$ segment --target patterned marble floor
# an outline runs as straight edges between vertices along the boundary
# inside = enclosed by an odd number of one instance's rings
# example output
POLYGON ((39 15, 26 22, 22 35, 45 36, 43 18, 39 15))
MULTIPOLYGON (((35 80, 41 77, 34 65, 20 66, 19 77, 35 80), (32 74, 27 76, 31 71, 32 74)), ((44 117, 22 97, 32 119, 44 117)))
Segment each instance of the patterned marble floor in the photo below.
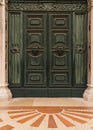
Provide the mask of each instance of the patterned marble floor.
POLYGON ((93 103, 91 102, 84 101, 82 98, 15 98, 8 102, 0 102, 0 130, 42 130, 93 130, 93 103))

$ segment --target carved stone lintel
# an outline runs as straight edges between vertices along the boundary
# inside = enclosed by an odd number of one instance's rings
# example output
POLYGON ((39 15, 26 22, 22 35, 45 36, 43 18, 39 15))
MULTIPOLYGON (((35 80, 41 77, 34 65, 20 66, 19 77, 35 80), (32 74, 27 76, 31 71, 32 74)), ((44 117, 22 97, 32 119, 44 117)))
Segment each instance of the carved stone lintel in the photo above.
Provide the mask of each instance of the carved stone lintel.
POLYGON ((66 4, 52 3, 42 3, 38 4, 34 3, 9 3, 9 10, 23 10, 38 11, 75 11, 73 10, 77 11, 81 11, 80 10, 86 11, 87 9, 87 5, 85 4, 80 3, 82 4, 78 3, 80 4, 66 4))

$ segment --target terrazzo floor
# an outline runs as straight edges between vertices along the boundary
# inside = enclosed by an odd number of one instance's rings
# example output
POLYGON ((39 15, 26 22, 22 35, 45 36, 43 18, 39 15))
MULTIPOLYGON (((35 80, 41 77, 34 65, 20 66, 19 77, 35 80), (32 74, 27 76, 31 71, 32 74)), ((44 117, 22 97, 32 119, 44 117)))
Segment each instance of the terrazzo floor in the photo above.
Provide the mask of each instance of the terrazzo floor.
POLYGON ((0 102, 0 130, 93 130, 93 102, 84 101, 82 98, 14 98, 7 102, 0 102))

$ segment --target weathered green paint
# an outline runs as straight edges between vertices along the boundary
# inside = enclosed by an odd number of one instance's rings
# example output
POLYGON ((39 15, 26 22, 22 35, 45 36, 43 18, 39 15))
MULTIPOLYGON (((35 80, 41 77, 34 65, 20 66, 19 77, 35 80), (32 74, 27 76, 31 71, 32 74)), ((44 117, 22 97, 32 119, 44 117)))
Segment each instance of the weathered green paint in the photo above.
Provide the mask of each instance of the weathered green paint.
MULTIPOLYGON (((21 9, 21 6, 16 9, 14 5, 14 10, 9 10, 9 86, 12 91, 14 96, 18 96, 47 97, 47 96, 52 97, 62 97, 81 96, 86 86, 86 69, 87 65, 86 64, 87 40, 86 36, 87 32, 86 27, 87 15, 85 9, 76 8, 80 11, 73 10, 74 6, 72 6, 68 12, 66 8, 63 12, 59 7, 59 11, 55 11, 55 8, 50 11, 52 7, 50 2, 50 7, 48 8, 49 3, 45 5, 46 11, 42 7, 41 12, 37 5, 34 6, 40 11, 30 9, 22 11, 25 7, 25 4, 21 9)), ((59 5, 56 6, 60 7, 59 5)), ((63 10, 63 4, 62 9, 63 10)))
POLYGON ((87 78, 86 73, 87 73, 86 70, 87 64, 86 60, 87 54, 86 56, 87 50, 87 34, 86 36, 87 28, 86 24, 87 18, 87 14, 85 13, 79 12, 79 13, 77 12, 75 13, 73 13, 73 24, 74 22, 73 29, 73 56, 74 72, 74 87, 85 87, 86 83, 86 76, 87 78))
POLYGON ((72 73, 71 66, 71 32, 72 34, 71 27, 71 13, 62 12, 58 13, 59 12, 55 12, 53 13, 49 13, 49 23, 48 32, 49 36, 47 45, 49 43, 48 55, 49 63, 49 87, 56 88, 61 88, 72 87, 71 77, 72 73), (60 19, 60 24, 59 22, 60 19))
POLYGON ((20 12, 12 12, 10 13, 9 14, 9 80, 10 86, 15 86, 15 84, 17 88, 17 86, 21 86, 21 59, 22 61, 21 57, 22 37, 21 24, 22 26, 21 17, 20 19, 21 15, 20 12))

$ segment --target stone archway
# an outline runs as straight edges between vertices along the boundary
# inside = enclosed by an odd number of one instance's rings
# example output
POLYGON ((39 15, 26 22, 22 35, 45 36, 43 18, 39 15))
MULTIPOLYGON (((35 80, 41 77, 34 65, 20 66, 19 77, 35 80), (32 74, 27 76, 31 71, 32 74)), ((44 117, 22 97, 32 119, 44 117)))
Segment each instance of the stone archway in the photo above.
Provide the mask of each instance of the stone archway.
MULTIPOLYGON (((8 51, 7 52, 8 48, 8 37, 7 39, 8 27, 7 29, 8 21, 7 15, 8 9, 8 1, 6 0, 0 0, 0 26, 1 24, 0 29, 0 37, 1 35, 0 40, 0 75, 1 73, 0 80, 0 101, 4 101, 4 100, 6 101, 11 99, 12 95, 9 89, 8 88, 8 59, 7 55, 8 51)), ((93 65, 93 61, 92 57, 93 51, 93 43, 92 45, 93 39, 93 23, 92 25, 93 21, 93 0, 88 0, 88 66, 87 70, 88 74, 86 75, 88 75, 87 82, 87 88, 84 93, 83 96, 85 100, 89 100, 89 101, 93 100, 93 73, 92 69, 93 65)))

